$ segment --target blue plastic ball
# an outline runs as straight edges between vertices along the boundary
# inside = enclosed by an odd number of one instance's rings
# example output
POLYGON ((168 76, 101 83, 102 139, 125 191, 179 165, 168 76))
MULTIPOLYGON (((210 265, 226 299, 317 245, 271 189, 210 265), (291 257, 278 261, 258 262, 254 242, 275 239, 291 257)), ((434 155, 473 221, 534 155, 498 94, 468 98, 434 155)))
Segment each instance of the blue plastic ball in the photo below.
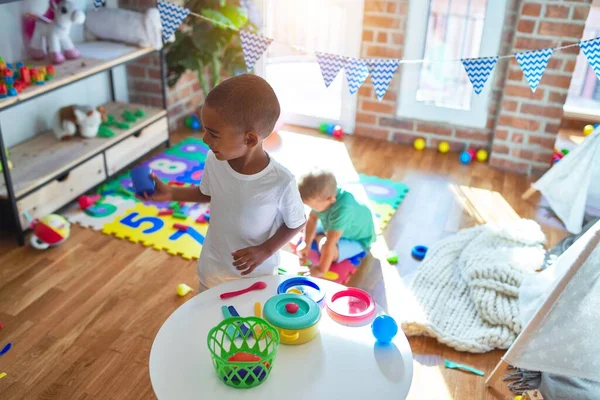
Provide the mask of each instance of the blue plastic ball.
POLYGON ((381 344, 389 344, 398 332, 398 326, 395 320, 391 316, 385 315, 381 315, 376 318, 373 322, 371 327, 373 334, 377 340, 381 344))
POLYGON ((191 129, 195 130, 199 130, 200 128, 200 122, 196 119, 194 120, 192 120, 190 124, 191 129))
POLYGON ((334 124, 328 124, 327 126, 326 133, 330 135, 332 135, 334 130, 335 126, 334 124))
POLYGON ((468 152, 464 151, 460 154, 460 162, 465 165, 468 164, 472 161, 472 157, 468 152))

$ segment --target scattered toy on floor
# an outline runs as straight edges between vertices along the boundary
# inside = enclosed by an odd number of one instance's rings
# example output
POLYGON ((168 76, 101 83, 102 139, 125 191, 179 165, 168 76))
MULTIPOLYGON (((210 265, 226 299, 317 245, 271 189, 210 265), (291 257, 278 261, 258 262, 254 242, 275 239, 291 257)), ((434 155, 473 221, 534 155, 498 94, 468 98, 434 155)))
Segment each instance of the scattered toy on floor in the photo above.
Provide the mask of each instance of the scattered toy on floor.
POLYGON ((594 132, 594 126, 592 125, 586 125, 583 130, 584 135, 587 136, 594 132))
POLYGON ((340 125, 324 123, 319 124, 319 131, 328 135, 339 139, 342 138, 344 133, 342 128, 340 125))
POLYGON ((394 251, 393 250, 389 252, 386 259, 389 264, 397 264, 399 260, 398 254, 394 251))
POLYGON ((30 221, 30 226, 33 231, 30 241, 31 246, 39 250, 43 250, 60 245, 67 240, 70 234, 70 224, 66 219, 59 215, 55 214, 51 214, 41 218, 30 221))
POLYGON ((12 347, 12 345, 11 343, 7 343, 0 351, 0 356, 2 356, 8 352, 12 347))
POLYGON ((155 189, 155 183, 151 176, 152 171, 147 165, 135 166, 131 171, 131 178, 135 191, 138 196, 144 196, 144 194, 149 196, 153 194, 155 189))
POLYGON ((488 159, 488 154, 487 150, 483 149, 479 149, 476 154, 477 161, 484 162, 488 159))
POLYGON ((420 245, 416 245, 418 246, 413 247, 411 253, 414 258, 418 260, 423 260, 425 257, 427 253, 428 249, 426 246, 420 245))
POLYGON ((177 230, 181 230, 182 231, 187 232, 189 228, 189 226, 181 224, 175 223, 174 225, 173 223, 173 228, 177 230))
POLYGON ((191 287, 184 283, 181 283, 177 285, 177 294, 182 298, 194 290, 191 287))
POLYGON ((101 197, 100 195, 83 195, 79 197, 78 201, 79 207, 83 210, 85 210, 94 205, 101 197))
POLYGON ((460 162, 463 164, 467 165, 471 163, 472 159, 472 157, 470 153, 466 151, 462 151, 459 157, 460 162))
POLYGON ((6 372, 1 372, 0 375, 0 379, 2 379, 7 376, 6 372))
POLYGON ((373 322, 371 328, 373 334, 377 340, 378 343, 383 344, 389 344, 398 332, 398 326, 395 320, 391 316, 387 315, 381 315, 376 318, 373 322))
POLYGON ((446 153, 450 150, 450 146, 448 142, 444 141, 443 141, 438 144, 438 149, 440 153, 446 153))
POLYGON ((195 131, 200 130, 201 126, 201 122, 196 114, 192 114, 185 119, 185 126, 195 131))
POLYGON ((426 143, 424 139, 422 138, 418 138, 414 140, 413 145, 415 149, 420 151, 424 149, 426 147, 426 143))
POLYGON ((485 375, 483 371, 478 370, 472 367, 466 365, 455 363, 451 361, 447 360, 445 360, 444 364, 446 368, 455 369, 459 369, 464 371, 471 372, 475 374, 480 376, 484 376, 485 375))

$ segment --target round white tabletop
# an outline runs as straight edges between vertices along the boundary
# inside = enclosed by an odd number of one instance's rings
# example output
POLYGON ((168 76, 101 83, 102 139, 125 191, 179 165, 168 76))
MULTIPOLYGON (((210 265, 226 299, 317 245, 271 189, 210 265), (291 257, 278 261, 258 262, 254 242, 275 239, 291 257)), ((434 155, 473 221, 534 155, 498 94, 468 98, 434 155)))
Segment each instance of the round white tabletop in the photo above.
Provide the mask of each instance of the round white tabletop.
MULTIPOLYGON (((260 386, 250 389, 236 389, 226 386, 218 377, 213 366, 207 345, 207 333, 223 319, 221 305, 233 305, 242 316, 254 316, 254 303, 259 301, 264 305, 267 299, 276 294, 277 285, 291 276, 270 276, 260 278, 239 280, 227 283, 199 294, 178 308, 165 322, 155 337, 149 359, 149 373, 154 392, 159 400, 218 399, 286 399, 368 399, 374 396, 380 399, 403 399, 407 396, 412 380, 412 353, 406 337, 400 329, 390 346, 377 345, 369 325, 358 327, 343 326, 330 319, 324 309, 319 327, 320 333, 314 340, 301 345, 279 345, 272 371, 268 379, 260 386), (266 282, 268 288, 225 300, 219 299, 221 293, 243 289, 258 280, 266 282)), ((317 280, 328 292, 340 290, 344 286, 325 280, 317 280)))

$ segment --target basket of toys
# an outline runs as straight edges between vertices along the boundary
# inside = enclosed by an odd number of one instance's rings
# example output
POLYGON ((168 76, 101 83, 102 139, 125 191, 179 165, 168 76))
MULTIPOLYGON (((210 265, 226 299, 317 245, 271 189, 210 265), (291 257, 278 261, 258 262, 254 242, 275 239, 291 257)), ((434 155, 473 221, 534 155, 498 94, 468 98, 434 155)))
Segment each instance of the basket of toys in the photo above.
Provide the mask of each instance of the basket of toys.
POLYGON ((265 381, 268 377, 272 368, 280 341, 279 333, 263 319, 256 317, 234 317, 225 319, 218 325, 211 329, 208 334, 207 341, 213 364, 220 379, 229 386, 242 389, 256 387, 265 381))

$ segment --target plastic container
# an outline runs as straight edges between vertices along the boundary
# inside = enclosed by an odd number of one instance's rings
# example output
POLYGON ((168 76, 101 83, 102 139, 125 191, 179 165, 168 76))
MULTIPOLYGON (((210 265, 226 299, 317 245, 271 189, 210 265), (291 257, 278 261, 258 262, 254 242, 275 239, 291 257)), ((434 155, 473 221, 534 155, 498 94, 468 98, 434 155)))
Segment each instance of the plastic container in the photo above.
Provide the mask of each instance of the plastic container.
POLYGON ((376 312, 375 302, 369 294, 362 290, 355 288, 349 288, 337 292, 328 297, 326 303, 327 312, 332 319, 337 322, 344 325, 363 325, 371 322, 375 316, 376 312))
POLYGON ((151 169, 147 166, 142 165, 135 167, 131 170, 131 177, 135 191, 138 196, 142 196, 145 194, 149 195, 149 196, 153 194, 155 189, 155 183, 151 177, 151 169))
POLYGON ((292 345, 303 344, 315 338, 319 332, 319 323, 321 316, 321 310, 318 304, 309 297, 304 295, 292 294, 279 294, 272 297, 264 304, 263 315, 266 321, 274 327, 278 331, 281 343, 292 345), (287 306, 290 302, 297 305, 297 311, 290 313, 287 306))
POLYGON ((294 289, 298 291, 307 296, 317 303, 321 307, 323 307, 325 303, 325 290, 320 287, 314 280, 308 278, 302 277, 295 277, 286 280, 279 285, 277 289, 277 294, 284 294, 289 293, 290 289, 294 289))
POLYGON ((245 389, 258 386, 267 379, 273 367, 280 340, 278 332, 263 319, 256 317, 234 317, 225 319, 218 325, 210 330, 207 337, 207 343, 211 357, 219 379, 227 385, 234 388, 245 389), (227 361, 232 357, 241 352, 261 357, 260 361, 252 362, 227 361), (249 328, 244 335, 241 329, 242 324, 249 328), (234 340, 237 336, 242 339, 234 340))

